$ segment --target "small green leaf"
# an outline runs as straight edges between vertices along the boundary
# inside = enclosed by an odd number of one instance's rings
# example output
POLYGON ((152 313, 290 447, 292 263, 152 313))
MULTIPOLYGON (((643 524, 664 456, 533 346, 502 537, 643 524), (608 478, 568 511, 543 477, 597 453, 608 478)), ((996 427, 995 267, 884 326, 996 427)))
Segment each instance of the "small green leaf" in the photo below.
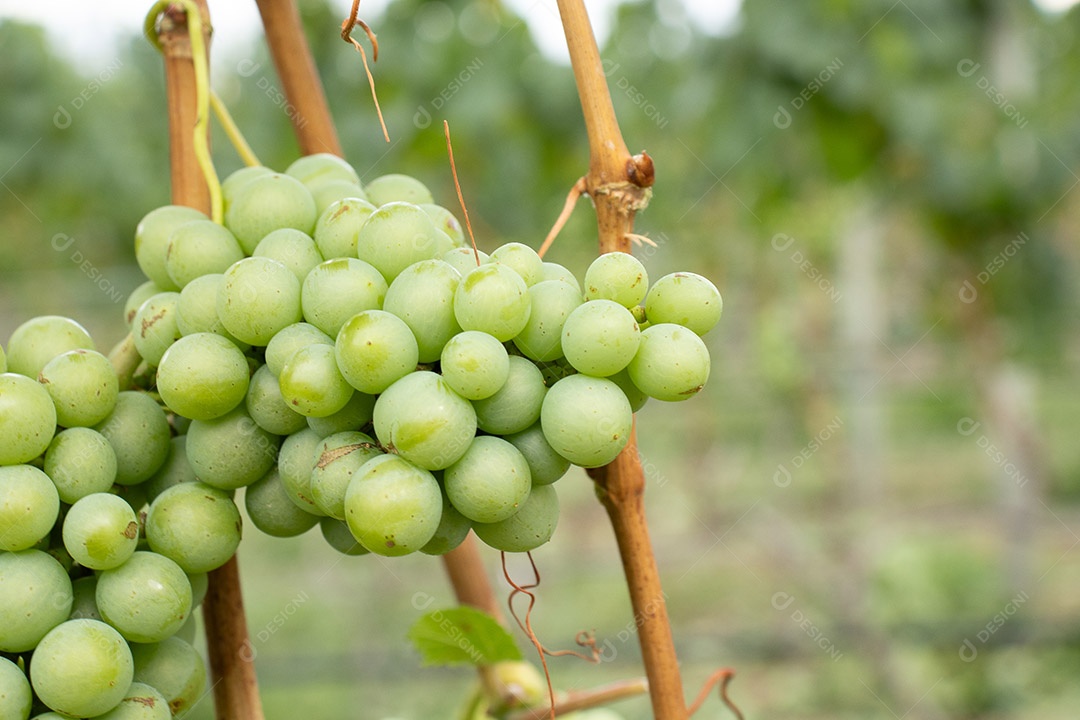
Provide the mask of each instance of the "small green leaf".
POLYGON ((522 655, 511 635, 490 615, 471 607, 463 606, 432 611, 419 618, 407 635, 422 655, 424 665, 484 665, 506 660, 520 660, 522 655))

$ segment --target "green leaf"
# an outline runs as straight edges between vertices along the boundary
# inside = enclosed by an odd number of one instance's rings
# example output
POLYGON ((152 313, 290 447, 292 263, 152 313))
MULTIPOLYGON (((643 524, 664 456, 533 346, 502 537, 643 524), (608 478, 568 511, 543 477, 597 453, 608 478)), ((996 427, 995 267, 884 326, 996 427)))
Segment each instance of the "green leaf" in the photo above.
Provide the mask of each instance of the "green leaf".
POLYGON ((476 665, 491 664, 506 660, 521 660, 522 655, 513 638, 493 617, 475 608, 463 606, 432 611, 419 618, 407 635, 422 655, 424 665, 476 665))

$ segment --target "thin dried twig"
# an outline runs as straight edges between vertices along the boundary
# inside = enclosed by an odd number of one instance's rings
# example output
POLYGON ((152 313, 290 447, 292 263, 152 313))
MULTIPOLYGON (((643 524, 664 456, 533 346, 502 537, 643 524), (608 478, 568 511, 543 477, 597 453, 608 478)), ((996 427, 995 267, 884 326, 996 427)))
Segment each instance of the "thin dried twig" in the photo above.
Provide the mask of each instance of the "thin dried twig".
POLYGON ((550 247, 572 213, 577 201, 582 195, 587 193, 587 188, 586 177, 582 177, 573 185, 568 195, 563 208, 559 216, 541 246, 537 252, 538 256, 542 258, 550 247))
POLYGON ((688 710, 690 716, 694 715, 703 704, 712 688, 719 683, 719 694, 722 701, 732 712, 738 720, 743 720, 743 716, 740 710, 727 695, 727 687, 735 674, 734 670, 727 668, 722 668, 713 673, 707 680, 698 696, 688 710))
POLYGON ((477 265, 481 265, 477 246, 471 225, 468 212, 462 193, 456 169, 453 152, 448 121, 444 120, 444 130, 451 169, 455 187, 461 208, 463 212, 467 230, 469 235, 477 265))
POLYGON ((341 36, 344 41, 351 44, 361 55, 363 65, 368 79, 371 92, 385 140, 389 143, 390 139, 375 89, 375 82, 367 61, 366 53, 360 44, 351 34, 354 28, 358 25, 363 29, 372 44, 373 52, 373 62, 377 62, 378 56, 378 44, 376 35, 366 23, 357 17, 360 0, 353 0, 350 15, 342 23, 341 36))

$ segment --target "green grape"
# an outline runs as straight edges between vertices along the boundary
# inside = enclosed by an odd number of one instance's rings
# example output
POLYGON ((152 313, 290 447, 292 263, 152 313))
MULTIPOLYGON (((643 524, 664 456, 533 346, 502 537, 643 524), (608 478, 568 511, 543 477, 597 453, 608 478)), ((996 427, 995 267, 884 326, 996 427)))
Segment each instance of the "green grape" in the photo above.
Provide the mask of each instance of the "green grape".
POLYGON ((431 219, 420 207, 404 202, 391 202, 380 207, 374 211, 360 229, 357 239, 357 256, 375 267, 390 284, 407 266, 419 261, 440 257, 453 248, 454 244, 447 235, 436 228, 431 219))
POLYGON ((644 392, 636 386, 630 376, 628 369, 624 369, 607 378, 614 382, 624 393, 630 403, 632 411, 636 413, 640 410, 649 399, 649 395, 644 392))
POLYGON ((241 540, 241 519, 238 508, 228 493, 200 482, 178 484, 162 492, 151 504, 145 520, 145 533, 150 547, 154 552, 173 560, 185 573, 204 573, 220 567, 232 557, 241 540))
POLYGON ((137 263, 145 275, 162 291, 174 291, 180 289, 169 275, 166 265, 166 259, 169 239, 173 231, 182 224, 197 220, 209 220, 205 214, 193 208, 174 205, 167 205, 153 210, 143 217, 136 227, 134 245, 137 263))
POLYGON ((296 351, 311 344, 320 343, 333 346, 334 339, 310 323, 300 322, 291 325, 278 332, 266 347, 265 358, 266 366, 275 377, 279 377, 283 367, 296 351))
POLYGON ((417 205, 434 203, 433 197, 427 187, 420 181, 410 176, 402 174, 387 174, 371 180, 365 187, 366 194, 376 206, 382 206, 394 202, 407 202, 417 205))
POLYGON ((311 474, 310 486, 311 496, 320 513, 345 521, 344 501, 347 489, 357 470, 369 460, 384 453, 371 437, 356 431, 346 431, 326 437, 316 448, 314 455, 314 467, 311 474))
POLYGON ((333 180, 339 180, 359 184, 360 177, 349 163, 336 155, 329 153, 314 153, 295 160, 285 170, 285 175, 290 175, 306 185, 323 183, 333 180))
POLYGON ((0 716, 8 720, 29 720, 33 702, 33 694, 28 679, 24 673, 17 665, 6 658, 0 657, 0 716))
POLYGON ((225 213, 225 225, 233 232, 245 253, 251 254, 264 236, 279 228, 292 228, 311 234, 317 218, 317 208, 310 192, 302 182, 291 176, 277 173, 256 176, 236 191, 225 213))
POLYGON ((290 270, 277 261, 262 257, 249 257, 234 264, 225 273, 218 290, 217 301, 217 312, 222 325, 237 338, 252 345, 265 346, 276 333, 285 327, 301 320, 301 284, 290 270))
POLYGON ((545 261, 542 266, 541 277, 541 281, 554 280, 560 280, 574 287, 580 297, 581 294, 581 287, 579 282, 572 272, 561 264, 545 261))
POLYGON ((321 418, 311 417, 307 418, 307 425, 321 437, 325 437, 340 432, 360 429, 372 421, 376 397, 360 392, 354 392, 346 406, 337 412, 321 418))
POLYGON ((381 308, 388 286, 380 272, 364 261, 353 258, 339 258, 324 262, 311 271, 303 283, 302 298, 303 315, 307 321, 331 337, 336 337, 344 323, 358 312, 381 308))
POLYGON ((59 316, 43 316, 26 321, 15 329, 8 342, 6 352, 7 372, 20 374, 35 379, 47 363, 55 357, 71 350, 82 349, 95 350, 93 341, 85 329, 74 320, 59 316))
POLYGON ((420 550, 423 554, 434 555, 443 555, 458 547, 464 541, 472 527, 472 522, 454 508, 444 492, 443 499, 442 514, 434 535, 420 550))
POLYGON ((645 299, 649 284, 648 274, 644 266, 632 254, 620 252, 610 252, 599 256, 590 265, 585 274, 585 298, 589 300, 604 299, 613 301, 627 308, 632 308, 638 305, 645 299))
POLYGON ((418 360, 418 348, 416 339, 408 325, 396 315, 380 310, 366 310, 355 315, 345 323, 338 334, 335 349, 337 366, 345 380, 355 389, 367 394, 377 394, 382 392, 398 379, 415 370, 418 360))
POLYGON ((354 391, 343 375, 337 364, 334 345, 314 344, 296 351, 284 366, 278 379, 282 396, 290 407, 302 415, 320 417, 331 415, 345 407, 354 391))
POLYGON ((261 531, 274 537, 295 537, 307 532, 318 522, 319 516, 307 512, 301 509, 293 502, 275 467, 261 479, 245 489, 244 505, 253 525, 261 531))
POLYGON ((473 403, 477 418, 478 427, 488 433, 500 435, 512 434, 524 430, 537 421, 547 390, 540 370, 528 359, 516 356, 509 356, 510 367, 507 380, 500 390, 490 397, 473 403))
POLYGON ((48 553, 35 549, 0 553, 0 652, 20 653, 32 650, 49 631, 67 619, 71 611, 73 599, 72 585, 67 572, 58 560, 48 553))
POLYGON ((513 445, 524 457, 528 465, 533 486, 546 485, 553 483, 562 477, 569 470, 570 462, 557 453, 551 446, 544 435, 541 424, 538 422, 520 432, 508 435, 504 439, 513 445))
POLYGON ((139 307, 147 300, 151 297, 164 291, 154 283, 148 280, 137 287, 128 297, 125 303, 124 314, 124 322, 129 328, 139 307))
POLYGON ((132 681, 133 673, 132 653, 121 634, 104 622, 90 619, 77 619, 67 621, 53 628, 41 641, 35 650, 30 669, 31 684, 38 698, 52 710, 76 717, 98 716, 112 709, 122 701, 132 681))
POLYGON ((468 400, 479 400, 490 397, 505 385, 510 373, 510 360, 504 346, 492 336, 478 331, 464 331, 452 337, 446 344, 439 359, 442 376, 454 391, 468 400))
POLYGON ((641 341, 639 328, 630 311, 614 301, 601 299, 585 302, 569 314, 564 324, 562 334, 562 350, 570 364, 580 372, 597 377, 607 377, 625 368, 635 356, 641 341))
POLYGON ((346 493, 344 503, 345 519, 357 540, 373 553, 386 556, 401 556, 418 550, 431 540, 440 523, 442 508, 442 491, 431 473, 396 455, 381 455, 368 461, 355 473, 346 493))
POLYGON ((0 466, 0 551, 17 551, 31 548, 49 534, 59 515, 60 499, 56 488, 48 476, 38 468, 28 465, 0 466))
POLYGON ((129 641, 143 643, 159 642, 173 635, 185 622, 192 608, 192 589, 186 574, 177 563, 163 555, 152 552, 140 551, 133 554, 128 561, 116 568, 102 571, 99 575, 96 597, 98 609, 103 619, 116 629, 129 641))
POLYGON ((52 399, 43 386, 27 377, 11 373, 0 374, 0 437, 3 441, 0 445, 0 465, 12 465, 31 461, 43 453, 51 442, 56 426, 56 410, 52 399))
POLYGON ((63 522, 62 534, 64 546, 73 559, 82 566, 94 570, 108 570, 117 567, 127 561, 135 551, 139 538, 139 524, 135 513, 124 499, 108 493, 96 493, 86 496, 75 502, 68 511, 63 522))
POLYGON ((223 209, 227 211, 237 193, 242 187, 255 178, 273 174, 273 170, 263 166, 246 166, 231 173, 222 183, 223 209))
POLYGON ((651 325, 674 323, 688 328, 700 336, 705 334, 719 322, 723 308, 722 297, 713 283, 700 275, 687 272, 679 272, 663 276, 651 287, 645 300, 645 313, 651 325))
POLYGON ((187 573, 192 589, 193 601, 193 607, 198 607, 204 600, 209 588, 209 576, 207 572, 199 573, 187 573))
POLYGON ((339 180, 332 180, 325 182, 308 186, 315 201, 317 213, 320 217, 331 205, 344 199, 362 200, 367 201, 367 195, 360 184, 339 180))
POLYGON ((170 347, 161 360, 157 375, 157 387, 163 401, 172 411, 191 419, 208 420, 224 415, 243 401, 249 385, 249 368, 245 356, 232 342, 215 333, 197 333, 180 338, 170 347))
POLYGON ((498 263, 506 265, 515 270, 525 283, 530 286, 543 279, 543 261, 534 249, 519 242, 511 242, 501 246, 491 253, 490 259, 491 263, 498 263))
POLYGON ((474 268, 465 275, 459 284, 454 296, 454 312, 459 325, 466 330, 477 330, 488 333, 503 342, 510 340, 524 328, 528 321, 531 309, 527 286, 520 276, 509 266, 493 263, 474 268))
POLYGON ((367 555, 371 552, 358 542, 353 535, 346 522, 331 517, 324 517, 319 520, 320 529, 325 541, 334 549, 343 554, 353 556, 367 555))
POLYGON ((94 720, 170 720, 172 715, 168 702, 160 692, 151 686, 142 683, 132 682, 119 705, 105 714, 99 716, 94 720))
POLYGON ((279 262, 293 272, 298 281, 302 283, 310 271, 324 260, 313 239, 307 234, 291 228, 282 228, 269 233, 258 244, 252 254, 257 257, 266 257, 279 262))
POLYGON ((461 224, 453 213, 445 207, 432 203, 415 203, 428 214, 436 227, 448 235, 455 245, 462 246, 466 245, 465 236, 461 224))
POLYGON ((707 347, 697 334, 679 324, 663 323, 650 326, 641 333, 641 346, 627 368, 631 380, 644 393, 659 400, 672 401, 686 400, 699 392, 707 381, 710 373, 710 357, 707 347))
POLYGON ((204 275, 223 273, 234 263, 244 258, 245 254, 235 237, 226 227, 207 219, 189 221, 176 227, 169 236, 166 252, 165 266, 168 274, 175 285, 181 289, 193 280, 204 275))
POLYGON ((157 366, 165 352, 181 335, 178 323, 178 305, 181 295, 176 292, 163 292, 148 299, 138 310, 132 324, 132 335, 135 346, 141 356, 150 365, 157 366))
POLYGON ((374 427, 379 441, 388 451, 396 453, 427 470, 439 470, 449 466, 463 455, 472 441, 476 430, 476 414, 470 402, 455 393, 441 376, 427 371, 418 371, 405 376, 389 387, 376 401, 374 412, 374 427))
POLYGON ((553 449, 572 463, 587 468, 603 466, 613 461, 629 440, 633 424, 633 417, 629 402, 617 385, 609 380, 581 375, 573 375, 560 380, 551 387, 544 398, 541 416, 543 433, 553 449))
POLYGON ((206 669, 201 655, 191 644, 177 637, 171 637, 158 644, 138 644, 131 646, 134 663, 134 681, 144 683, 158 690, 165 698, 176 717, 181 717, 202 698, 206 682, 206 669))
POLYGON ((323 514, 314 503, 311 488, 312 472, 316 461, 315 454, 323 437, 311 429, 305 429, 291 435, 283 441, 278 458, 278 470, 283 484, 293 502, 300 508, 312 514, 323 514))
POLYGON ((559 507, 557 493, 552 485, 542 485, 534 488, 518 512, 506 519, 499 522, 487 524, 479 523, 474 524, 473 529, 477 536, 487 545, 504 552, 528 552, 536 549, 550 540, 558 523, 559 507))
POLYGON ((251 484, 263 476, 274 464, 280 439, 257 425, 247 413, 244 407, 240 406, 221 417, 206 421, 194 420, 187 434, 186 453, 190 464, 196 476, 204 483, 225 490, 231 490, 251 484))
POLYGON ((72 581, 73 599, 72 608, 68 619, 77 619, 84 618, 98 620, 102 619, 96 605, 96 590, 98 579, 97 575, 90 575, 72 581))
POLYGON ((464 455, 444 471, 444 485, 447 496, 455 508, 464 516, 478 523, 490 523, 504 520, 517 512, 529 495, 532 483, 528 464, 524 456, 510 443, 500 438, 491 436, 480 436, 475 438, 464 455))
POLYGON ((428 363, 438 360, 444 346, 448 340, 461 330, 454 315, 453 298, 461 277, 455 269, 443 261, 432 259, 415 263, 404 269, 389 286, 383 304, 383 309, 404 321, 416 339, 419 362, 428 363))
POLYGON ((187 284, 181 292, 177 308, 177 325, 182 336, 203 332, 210 332, 221 336, 229 340, 241 350, 247 350, 250 346, 234 337, 222 324, 217 313, 217 294, 224 278, 224 274, 209 274, 196 279, 187 284))
POLYGON ((527 357, 535 361, 550 362, 563 356, 562 333, 567 317, 582 304, 582 297, 579 290, 567 283, 557 280, 543 280, 530 287, 528 291, 531 309, 527 323, 513 340, 515 346, 527 357))
POLYGON ((119 391, 117 376, 107 357, 93 350, 72 350, 55 357, 45 365, 38 377, 53 400, 56 409, 57 423, 63 427, 92 426, 104 419, 113 409, 119 391))
POLYGON ((149 478, 163 465, 168 455, 171 435, 166 415, 151 396, 137 391, 123 391, 118 394, 115 408, 105 419, 94 428, 110 442, 116 457, 117 469, 115 482, 121 485, 135 485, 149 478))
POLYGON ((114 485, 110 492, 121 498, 138 514, 149 504, 144 482, 137 485, 129 486, 114 485))
POLYGON ((187 435, 173 437, 170 443, 170 450, 165 462, 154 475, 138 487, 143 488, 146 494, 147 501, 152 503, 154 499, 166 490, 176 485, 187 482, 196 482, 197 478, 187 456, 186 449, 187 435))
POLYGON ((330 204, 320 214, 313 233, 314 240, 322 256, 328 260, 339 258, 356 258, 358 233, 371 214, 376 210, 376 206, 361 197, 342 198, 330 204))
POLYGON ((7 372, 7 364, 6 355, 4 351, 2 346, 0 346, 0 374, 7 372))
POLYGON ((293 410, 286 402, 281 394, 279 382, 264 364, 255 371, 248 388, 245 404, 248 413, 257 425, 268 432, 278 435, 288 435, 307 427, 307 418, 293 410))
POLYGON ((489 263, 490 259, 489 255, 483 251, 475 250, 471 247, 457 247, 443 254, 440 259, 450 265, 459 272, 462 277, 475 268, 481 265, 489 263), (480 259, 477 263, 477 255, 480 259))

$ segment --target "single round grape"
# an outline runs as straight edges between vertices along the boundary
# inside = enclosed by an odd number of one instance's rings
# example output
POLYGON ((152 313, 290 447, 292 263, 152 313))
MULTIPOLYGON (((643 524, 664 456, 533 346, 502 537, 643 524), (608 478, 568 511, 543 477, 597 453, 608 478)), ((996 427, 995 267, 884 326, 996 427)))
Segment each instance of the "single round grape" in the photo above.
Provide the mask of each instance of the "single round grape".
POLYGON ((134 244, 137 263, 145 275, 162 291, 172 291, 180 289, 169 275, 166 265, 166 258, 169 239, 175 229, 185 223, 197 220, 209 220, 205 214, 193 208, 174 205, 168 205, 154 209, 143 217, 136 227, 134 244))
POLYGON ((298 350, 284 366, 278 379, 282 396, 290 408, 303 415, 321 417, 333 414, 345 407, 355 390, 347 381, 336 363, 334 347, 317 343, 298 350))
POLYGON ((171 435, 166 416, 155 400, 145 393, 134 391, 123 391, 118 394, 116 405, 112 412, 94 428, 108 440, 114 451, 117 462, 116 483, 123 485, 135 485, 147 479, 163 465, 168 455, 171 435))
POLYGON ((630 376, 628 369, 624 369, 607 378, 613 382, 621 388, 630 403, 632 411, 636 413, 640 410, 649 399, 650 396, 636 386, 630 376))
POLYGON ((288 175, 272 173, 255 177, 237 190, 225 213, 225 225, 233 232, 245 253, 251 254, 261 239, 274 230, 289 227, 311 234, 317 218, 317 208, 309 190, 297 179, 288 175))
POLYGON ((182 224, 175 228, 168 239, 165 263, 166 271, 175 285, 181 289, 193 280, 204 275, 222 273, 234 263, 244 258, 245 254, 235 237, 226 227, 207 219, 199 219, 182 224))
POLYGON ((169 558, 187 573, 202 573, 218 568, 232 557, 241 539, 242 525, 238 508, 228 493, 200 482, 179 484, 161 493, 150 506, 145 522, 145 532, 150 548, 155 552, 169 558))
POLYGON ((67 619, 72 608, 73 596, 72 586, 67 572, 58 560, 48 553, 35 549, 0 553, 0 651, 18 653, 32 650, 50 630, 67 619))
POLYGON ((181 338, 172 345, 161 359, 157 375, 157 386, 162 399, 171 410, 190 419, 208 420, 224 415, 243 401, 249 385, 249 368, 245 356, 232 342, 214 333, 196 333, 181 338))
POLYGON ((49 533, 58 518, 60 501, 56 488, 48 476, 37 468, 29 465, 0 466, 0 551, 17 551, 31 548, 49 533))
POLYGON ((186 453, 196 476, 205 483, 224 490, 231 490, 251 484, 263 476, 274 465, 280 438, 259 427, 247 413, 245 407, 241 406, 221 417, 206 421, 193 421, 187 434, 186 453))
POLYGON ((160 692, 151 686, 141 683, 133 682, 118 706, 104 714, 99 716, 94 720, 171 720, 172 715, 168 702, 160 692))
POLYGON ((313 237, 318 249, 323 257, 328 260, 339 258, 356 258, 358 233, 371 214, 377 209, 375 205, 360 197, 351 197, 339 200, 328 205, 320 214, 314 230, 313 237))
POLYGON ((43 453, 51 442, 56 426, 56 410, 52 399, 43 386, 27 377, 11 373, 0 374, 0 437, 3 441, 0 445, 0 465, 12 465, 31 461, 43 453))
POLYGON ((636 307, 645 299, 649 286, 648 274, 644 266, 632 254, 621 252, 611 252, 601 255, 592 262, 586 272, 584 280, 586 300, 606 299, 628 308, 636 307))
POLYGON ((353 535, 346 522, 330 517, 322 517, 319 522, 321 532, 327 544, 342 554, 353 556, 357 556, 370 554, 369 550, 359 543, 353 535))
POLYGON ((455 268, 462 277, 473 269, 490 261, 490 256, 483 251, 475 250, 471 247, 457 247, 442 255, 440 259, 455 268), (479 258, 479 263, 477 260, 477 255, 479 258))
POLYGON ((251 379, 245 400, 245 406, 248 413, 257 425, 268 432, 278 435, 288 435, 307 427, 307 418, 293 410, 287 403, 281 393, 279 382, 264 364, 256 370, 251 379))
POLYGON ((294 161, 286 168, 285 173, 297 179, 306 185, 323 183, 331 181, 344 181, 359 184, 360 180, 356 172, 348 162, 336 155, 329 153, 315 153, 303 156, 294 161))
POLYGON ((181 292, 177 308, 177 326, 182 336, 203 332, 210 332, 221 336, 229 340, 241 350, 246 350, 251 346, 237 339, 225 328, 217 314, 217 300, 218 292, 224 278, 224 274, 209 274, 196 279, 187 284, 181 292))
POLYGON ((33 695, 30 684, 25 674, 17 665, 6 658, 0 657, 0 717, 12 720, 29 720, 33 702, 33 695))
POLYGON ((463 455, 474 437, 476 429, 476 414, 470 402, 455 393, 441 376, 427 371, 419 371, 407 375, 390 386, 376 401, 374 413, 374 425, 377 436, 382 446, 427 470, 439 470, 449 466, 463 455))
POLYGON ((177 637, 171 637, 158 644, 138 644, 131 646, 134 663, 134 681, 144 683, 158 690, 166 699, 175 716, 181 717, 202 698, 206 680, 206 670, 202 657, 192 645, 177 637))
POLYGON ((97 608, 96 599, 96 590, 98 579, 97 575, 90 575, 72 581, 73 600, 72 608, 68 619, 77 619, 82 618, 102 620, 100 613, 97 608))
POLYGON ((550 484, 561 478, 569 469, 571 463, 560 455, 551 447, 543 433, 541 424, 537 422, 525 430, 505 436, 505 440, 514 445, 524 457, 528 465, 533 486, 550 484))
POLYGON ((487 545, 504 552, 528 552, 536 549, 550 540, 558 523, 559 507, 557 493, 552 485, 542 485, 535 487, 517 513, 502 521, 488 524, 475 523, 473 529, 477 536, 487 545))
POLYGON ((144 489, 148 502, 152 502, 160 494, 173 486, 186 482, 197 482, 197 477, 187 457, 186 449, 187 435, 181 435, 171 439, 169 452, 166 461, 153 476, 139 486, 144 489))
POLYGON ((563 356, 562 333, 566 320, 570 314, 582 304, 582 295, 575 287, 559 280, 543 280, 531 286, 528 291, 531 309, 527 323, 513 340, 515 346, 528 358, 541 362, 550 362, 563 356))
POLYGON ((678 272, 661 277, 650 289, 645 300, 646 315, 651 325, 674 323, 688 328, 700 336, 705 334, 719 322, 723 308, 722 297, 713 283, 700 275, 687 272, 678 272))
POLYGON ((258 243, 252 255, 258 257, 265 257, 279 262, 293 272, 299 282, 303 282, 309 272, 324 260, 313 239, 308 234, 292 228, 282 228, 269 233, 258 243))
POLYGON ((190 582, 179 565, 167 557, 153 552, 140 551, 133 554, 128 561, 118 567, 100 572, 96 594, 97 607, 104 620, 114 627, 129 641, 143 643, 159 642, 173 635, 187 619, 192 607, 192 592, 190 582))
POLYGON ((392 202, 406 202, 418 205, 433 203, 433 197, 427 187, 417 179, 403 174, 387 174, 376 178, 367 183, 365 190, 372 203, 379 207, 392 202))
POLYGON ((448 340, 461 330, 454 315, 453 302, 455 292, 461 278, 460 274, 448 264, 440 260, 432 259, 415 263, 404 269, 388 287, 382 309, 402 319, 415 336, 419 362, 429 363, 436 361, 448 340))
POLYGON ((618 386, 609 380, 582 375, 574 375, 560 380, 551 387, 544 398, 541 416, 542 429, 547 441, 555 451, 573 463, 588 468, 606 465, 615 459, 628 442, 633 425, 633 417, 629 402, 618 386))
POLYGON ((331 205, 344 199, 362 200, 367 201, 367 195, 360 184, 338 180, 333 180, 313 185, 308 185, 316 204, 317 213, 320 217, 331 205))
POLYGON ((325 437, 340 432, 362 428, 373 420, 374 407, 376 400, 375 396, 355 391, 346 406, 334 414, 320 418, 312 417, 307 417, 307 425, 321 437, 325 437))
POLYGON ((561 264, 545 261, 542 267, 542 281, 553 280, 558 280, 567 283, 576 289, 580 297, 581 293, 581 287, 578 280, 571 271, 561 264))
POLYGON ((58 316, 43 316, 26 321, 14 330, 6 347, 7 371, 36 379, 46 364, 56 356, 72 350, 80 349, 95 350, 94 343, 87 331, 77 322, 69 318, 58 316))
POLYGON ((393 202, 383 205, 373 212, 360 229, 357 239, 357 256, 375 267, 389 283, 408 266, 418 261, 440 257, 455 246, 448 236, 437 229, 430 218, 420 207, 404 202, 393 202))
POLYGON ((491 434, 504 435, 519 432, 527 428, 538 420, 547 389, 544 383, 542 374, 530 360, 517 356, 509 356, 509 375, 502 388, 491 397, 473 402, 479 428, 491 434))
POLYGON ((442 555, 458 547, 464 541, 472 527, 472 522, 456 510, 443 492, 443 506, 439 524, 434 535, 420 550, 423 554, 434 555, 442 555))
POLYGON ((275 377, 279 377, 283 367, 296 351, 313 343, 321 343, 332 346, 335 340, 313 325, 305 322, 299 322, 291 325, 278 332, 266 347, 265 358, 266 366, 275 377))
POLYGON ((664 323, 648 327, 641 335, 641 346, 627 368, 630 378, 639 389, 654 398, 667 401, 679 401, 687 399, 698 393, 707 381, 710 373, 710 356, 707 348, 698 335, 688 328, 677 324, 664 323))
POLYGON ((344 323, 359 312, 381 308, 388 286, 379 271, 366 262, 353 258, 339 258, 326 261, 311 271, 303 283, 302 298, 303 315, 307 321, 331 337, 336 337, 344 323))
POLYGON ((510 360, 505 348, 499 341, 490 335, 477 331, 464 331, 452 337, 443 349, 440 359, 442 376, 454 391, 468 400, 479 400, 490 397, 505 385, 510 373, 510 360))
POLYGON ((193 608, 201 605, 209 589, 209 575, 205 572, 200 573, 187 573, 192 588, 193 602, 193 608))
POLYGON ((345 521, 344 501, 347 489, 357 470, 369 460, 384 453, 371 437, 356 431, 347 431, 326 437, 315 449, 314 462, 310 483, 311 496, 320 513, 345 521))
POLYGON ((64 518, 62 534, 64 546, 76 563, 93 570, 108 570, 117 567, 127 561, 135 551, 139 538, 139 524, 135 513, 124 499, 108 493, 95 493, 82 498, 73 504, 64 518))
POLYGON ((516 513, 529 494, 532 482, 527 461, 514 445, 500 438, 489 436, 476 437, 464 455, 444 471, 444 485, 447 496, 455 508, 466 517, 476 522, 489 523, 503 520, 516 513))
POLYGON ((418 360, 418 348, 416 339, 408 325, 396 315, 380 310, 366 310, 355 315, 345 323, 338 334, 335 349, 337 366, 345 380, 355 389, 367 394, 377 394, 382 392, 398 379, 415 370, 418 360))
POLYGON ((274 537, 295 537, 307 532, 318 522, 319 516, 307 512, 299 508, 292 500, 275 467, 260 480, 246 488, 244 500, 247 512, 253 524, 261 531, 274 537))
POLYGON ((273 170, 264 166, 246 166, 234 171, 227 176, 222 183, 222 192, 224 209, 226 212, 236 194, 242 187, 255 178, 273 174, 273 170))
POLYGON ((520 276, 509 266, 494 263, 480 266, 468 272, 459 284, 455 293, 454 302, 455 318, 464 330, 477 330, 488 333, 503 342, 510 340, 525 328, 532 308, 527 286, 520 276))
POLYGON ((585 302, 570 313, 563 326, 562 339, 562 350, 570 364, 580 372, 597 377, 607 377, 625 368, 635 356, 641 341, 639 328, 630 311, 614 301, 601 299, 585 302))
POLYGON ((490 262, 506 265, 515 270, 525 283, 530 286, 543 279, 543 261, 534 249, 519 242, 511 242, 501 246, 491 253, 490 262))
POLYGON ((139 307, 147 300, 151 297, 165 291, 153 282, 148 280, 137 287, 128 297, 125 303, 124 312, 124 322, 129 328, 139 307))
POLYGON ((121 634, 104 622, 90 619, 77 619, 67 621, 55 627, 43 638, 35 650, 30 669, 31 684, 38 698, 52 710, 76 717, 98 716, 112 709, 122 701, 132 681, 133 673, 132 653, 121 634))
POLYGON ((314 468, 316 451, 323 437, 311 429, 305 429, 291 435, 283 441, 278 458, 278 470, 284 486, 293 502, 300 508, 312 514, 323 514, 315 504, 312 496, 311 485, 312 472, 314 468))
POLYGON ((276 333, 287 326, 301 320, 301 284, 290 270, 280 263, 265 257, 248 257, 234 264, 225 273, 218 290, 217 311, 222 324, 235 337, 251 345, 265 346, 276 333))
POLYGON ((462 246, 466 244, 465 236, 461 224, 453 213, 448 209, 442 206, 431 203, 415 203, 424 210, 432 220, 436 227, 446 233, 456 245, 462 246))
POLYGON ((135 346, 141 356, 148 364, 157 366, 165 352, 181 335, 178 323, 178 305, 181 295, 176 292, 163 292, 148 299, 139 309, 133 321, 132 334, 135 346))
POLYGON ((57 356, 44 366, 38 378, 52 398, 56 408, 57 424, 66 427, 90 427, 101 421, 112 411, 119 391, 117 376, 107 357, 93 350, 72 350, 57 356))
POLYGON ((418 550, 430 541, 439 525, 442 509, 442 491, 431 473, 396 455, 381 455, 368 461, 355 474, 348 488, 344 501, 345 519, 357 540, 373 553, 388 556, 401 556, 418 550))

